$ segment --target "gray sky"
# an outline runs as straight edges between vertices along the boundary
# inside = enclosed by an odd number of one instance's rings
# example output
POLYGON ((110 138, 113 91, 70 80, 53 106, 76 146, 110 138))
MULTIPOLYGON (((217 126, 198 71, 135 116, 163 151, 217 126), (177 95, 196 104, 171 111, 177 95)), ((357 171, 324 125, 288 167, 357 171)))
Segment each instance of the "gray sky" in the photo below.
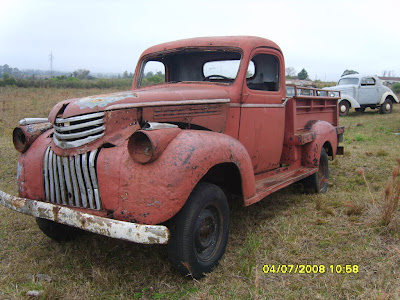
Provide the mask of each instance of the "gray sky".
POLYGON ((0 0, 0 65, 6 64, 21 69, 49 69, 49 55, 52 50, 54 58, 53 69, 63 71, 72 71, 80 68, 89 69, 94 76, 97 72, 133 72, 139 56, 146 48, 159 43, 185 38, 202 36, 237 35, 250 35, 264 37, 274 41, 283 49, 287 67, 292 66, 298 73, 303 67, 307 70, 311 79, 337 80, 345 69, 353 69, 360 72, 381 75, 384 70, 394 71, 400 77, 400 42, 398 25, 400 2, 388 0, 375 1, 365 0, 345 1, 305 0, 301 1, 267 0, 191 1, 99 0, 0 0))

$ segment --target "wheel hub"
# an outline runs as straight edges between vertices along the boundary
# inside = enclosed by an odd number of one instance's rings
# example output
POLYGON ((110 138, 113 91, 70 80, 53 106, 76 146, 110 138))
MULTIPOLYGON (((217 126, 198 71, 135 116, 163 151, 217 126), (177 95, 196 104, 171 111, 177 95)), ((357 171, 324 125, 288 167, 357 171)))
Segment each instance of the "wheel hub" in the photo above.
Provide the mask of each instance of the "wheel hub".
POLYGON ((217 247, 218 242, 220 234, 221 224, 221 220, 219 217, 217 209, 212 206, 210 206, 203 209, 198 218, 197 225, 196 225, 194 241, 198 257, 203 260, 206 260, 210 258, 217 247))
POLYGON ((340 109, 342 113, 346 112, 346 106, 344 105, 342 105, 341 104, 340 109))

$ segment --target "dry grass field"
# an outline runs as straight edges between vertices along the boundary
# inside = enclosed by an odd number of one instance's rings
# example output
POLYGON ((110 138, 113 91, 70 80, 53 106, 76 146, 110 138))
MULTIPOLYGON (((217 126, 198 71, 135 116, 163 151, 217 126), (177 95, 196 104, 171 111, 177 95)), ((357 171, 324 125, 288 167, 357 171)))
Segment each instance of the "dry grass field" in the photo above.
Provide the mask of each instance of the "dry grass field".
MULTIPOLYGON (((323 195, 304 194, 299 183, 270 196, 255 205, 246 208, 233 204, 231 210, 231 230, 227 251, 220 264, 214 271, 199 281, 178 275, 168 264, 166 246, 138 245, 87 233, 72 242, 60 244, 51 240, 39 231, 33 218, 0 207, 0 299, 26 299, 27 292, 34 290, 41 291, 41 299, 266 299, 400 299, 400 220, 396 196, 387 188, 400 155, 400 128, 400 105, 396 105, 392 114, 382 115, 369 109, 363 114, 353 113, 339 121, 346 127, 344 140, 345 154, 330 163, 329 191, 323 195), (325 273, 321 266, 316 273, 263 273, 263 265, 290 265, 325 265, 325 273), (348 273, 336 274, 337 266, 351 265, 348 273)), ((1 88, 0 93, 0 189, 16 195, 16 166, 17 154, 12 144, 11 134, 19 119, 26 117, 46 117, 52 106, 60 100, 105 92, 102 90, 1 88)), ((397 188, 400 183, 397 175, 397 188)))

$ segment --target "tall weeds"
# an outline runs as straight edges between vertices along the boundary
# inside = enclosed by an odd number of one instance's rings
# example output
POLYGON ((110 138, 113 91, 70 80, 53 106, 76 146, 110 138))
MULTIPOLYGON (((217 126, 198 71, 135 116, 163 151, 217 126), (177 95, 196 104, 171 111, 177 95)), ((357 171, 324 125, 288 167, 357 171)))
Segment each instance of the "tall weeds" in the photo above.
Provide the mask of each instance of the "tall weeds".
POLYGON ((385 190, 383 196, 382 216, 381 217, 382 223, 387 226, 393 219, 397 211, 399 206, 400 190, 400 159, 398 159, 398 165, 394 169, 392 173, 392 177, 389 181, 388 185, 385 190))

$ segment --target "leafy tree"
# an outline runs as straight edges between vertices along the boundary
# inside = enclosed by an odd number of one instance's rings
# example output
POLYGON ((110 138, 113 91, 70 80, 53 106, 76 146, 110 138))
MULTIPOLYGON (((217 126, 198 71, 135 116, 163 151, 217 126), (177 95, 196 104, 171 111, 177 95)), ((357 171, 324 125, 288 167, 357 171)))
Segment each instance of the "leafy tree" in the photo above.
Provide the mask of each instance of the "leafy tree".
POLYGON ((342 77, 346 75, 357 74, 358 74, 360 73, 354 70, 346 69, 341 76, 342 77))
POLYGON ((304 80, 308 79, 308 75, 307 71, 303 68, 298 74, 298 79, 303 80, 304 80))
POLYGON ((2 82, 3 80, 3 85, 16 85, 17 82, 16 82, 15 78, 11 76, 7 73, 4 73, 3 75, 2 82))
POLYGON ((397 83, 393 85, 393 90, 396 94, 400 94, 400 83, 397 83))
POLYGON ((89 70, 83 69, 79 69, 72 72, 72 76, 77 78, 80 79, 89 79, 94 77, 89 76, 90 72, 89 70))
POLYGON ((146 73, 144 77, 146 78, 150 78, 150 77, 154 76, 154 73, 151 71, 150 71, 146 73))
POLYGON ((296 70, 292 67, 288 67, 285 69, 286 77, 289 79, 295 76, 296 74, 296 70))
POLYGON ((142 86, 146 86, 160 83, 165 82, 165 74, 159 71, 154 76, 154 73, 150 71, 151 72, 146 73, 146 74, 142 80, 140 85, 142 86), (149 73, 153 74, 152 76, 148 77, 149 73))

